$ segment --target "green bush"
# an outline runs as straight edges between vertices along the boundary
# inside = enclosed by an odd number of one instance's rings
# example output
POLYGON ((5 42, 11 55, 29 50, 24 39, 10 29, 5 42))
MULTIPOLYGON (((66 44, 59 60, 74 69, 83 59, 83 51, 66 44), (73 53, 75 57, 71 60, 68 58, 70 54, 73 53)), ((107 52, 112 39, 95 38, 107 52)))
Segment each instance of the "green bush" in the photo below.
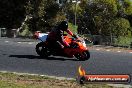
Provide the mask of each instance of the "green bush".
POLYGON ((68 23, 69 26, 68 26, 71 31, 75 34, 77 33, 77 28, 79 27, 72 24, 73 23, 68 23))
POLYGON ((28 25, 25 24, 22 29, 23 31, 18 34, 23 37, 27 37, 32 36, 31 30, 30 32, 29 29, 28 25))
POLYGON ((116 39, 115 40, 115 44, 121 46, 126 46, 130 47, 131 41, 132 43, 132 38, 131 37, 127 37, 121 36, 116 39))

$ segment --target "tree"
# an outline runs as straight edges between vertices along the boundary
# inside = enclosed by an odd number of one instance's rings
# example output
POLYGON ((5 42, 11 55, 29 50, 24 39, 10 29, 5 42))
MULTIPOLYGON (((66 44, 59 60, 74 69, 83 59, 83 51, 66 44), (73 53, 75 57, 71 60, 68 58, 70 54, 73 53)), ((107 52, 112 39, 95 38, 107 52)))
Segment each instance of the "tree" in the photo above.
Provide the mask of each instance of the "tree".
POLYGON ((122 0, 122 1, 118 3, 118 15, 116 16, 128 19, 132 27, 132 8, 131 10, 132 6, 132 1, 130 0, 122 0))
POLYGON ((125 36, 123 37, 127 36, 125 37, 131 37, 130 26, 131 28, 129 21, 127 19, 123 18, 115 18, 117 19, 113 19, 110 23, 108 28, 109 34, 110 32, 111 31, 113 35, 118 37, 121 36, 125 36))
POLYGON ((59 6, 55 1, 51 0, 36 0, 36 2, 32 1, 32 2, 27 4, 26 9, 27 14, 30 15, 28 14, 32 15, 33 18, 28 22, 29 27, 30 25, 30 29, 31 31, 35 31, 39 30, 44 32, 45 31, 49 31, 49 28, 50 30, 52 26, 56 26, 54 25, 56 24, 58 20, 57 21, 55 20, 60 18, 56 17, 60 15, 59 14, 63 15, 61 14, 63 13, 59 13, 60 9, 59 10, 59 6))
POLYGON ((90 4, 88 6, 86 10, 88 13, 89 11, 90 17, 91 17, 94 24, 95 25, 91 25, 96 27, 95 28, 93 31, 91 28, 91 31, 95 34, 103 34, 103 30, 104 32, 106 30, 106 26, 111 20, 112 19, 115 17, 118 11, 117 8, 116 0, 92 0, 94 1, 90 4))
POLYGON ((27 0, 18 0, 20 1, 12 0, 3 0, 5 1, 0 0, 0 9, 1 7, 0 12, 0 27, 3 27, 7 29, 7 36, 10 37, 11 37, 11 29, 16 29, 20 27, 23 20, 24 20, 25 16, 25 10, 24 6, 25 6, 27 0))
POLYGON ((128 15, 132 15, 132 1, 130 0, 124 0, 123 5, 122 3, 123 9, 124 14, 128 15))
POLYGON ((0 12, 1 12, 0 15, 0 27, 4 27, 8 29, 14 28, 18 28, 21 24, 21 21, 24 19, 25 11, 24 5, 27 3, 24 3, 28 0, 18 0, 20 1, 12 0, 0 0, 0 9, 1 7, 0 12))

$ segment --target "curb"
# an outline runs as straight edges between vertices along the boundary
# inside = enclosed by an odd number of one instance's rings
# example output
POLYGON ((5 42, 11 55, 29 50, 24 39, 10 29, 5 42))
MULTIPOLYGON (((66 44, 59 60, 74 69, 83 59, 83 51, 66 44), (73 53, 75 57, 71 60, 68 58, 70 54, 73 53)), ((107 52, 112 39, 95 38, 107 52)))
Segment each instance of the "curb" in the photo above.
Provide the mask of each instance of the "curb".
POLYGON ((131 85, 119 84, 108 84, 106 85, 112 86, 118 88, 132 88, 132 86, 131 85))
POLYGON ((90 46, 87 47, 91 50, 102 51, 111 52, 115 52, 119 53, 122 52, 126 52, 132 54, 132 50, 130 49, 120 47, 106 46, 99 47, 93 46, 88 47, 90 46))
POLYGON ((54 76, 44 75, 35 74, 25 73, 14 72, 6 71, 0 71, 0 72, 5 73, 12 73, 18 75, 23 75, 36 76, 46 77, 60 80, 72 80, 76 81, 77 80, 73 78, 61 77, 54 76))

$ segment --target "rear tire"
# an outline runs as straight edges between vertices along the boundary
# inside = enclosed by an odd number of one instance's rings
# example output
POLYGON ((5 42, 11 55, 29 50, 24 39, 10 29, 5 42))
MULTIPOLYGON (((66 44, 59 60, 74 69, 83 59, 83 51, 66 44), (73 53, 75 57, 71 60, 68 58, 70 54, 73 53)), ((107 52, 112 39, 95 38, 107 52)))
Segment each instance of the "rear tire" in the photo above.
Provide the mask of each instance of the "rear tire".
POLYGON ((36 45, 36 50, 37 54, 41 56, 42 57, 48 57, 50 54, 50 52, 48 48, 44 42, 41 42, 36 45))
POLYGON ((90 57, 90 53, 87 49, 87 51, 82 52, 82 54, 79 53, 74 56, 78 59, 76 60, 83 61, 88 60, 90 57))

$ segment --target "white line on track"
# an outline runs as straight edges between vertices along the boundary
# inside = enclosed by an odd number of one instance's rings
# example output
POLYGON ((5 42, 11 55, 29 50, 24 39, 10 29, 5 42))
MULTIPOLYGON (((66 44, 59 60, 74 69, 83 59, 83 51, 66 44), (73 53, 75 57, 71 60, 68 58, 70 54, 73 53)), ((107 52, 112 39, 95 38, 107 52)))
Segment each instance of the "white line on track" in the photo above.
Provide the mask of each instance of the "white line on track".
POLYGON ((105 51, 109 51, 111 50, 107 50, 105 51))
POLYGON ((20 44, 22 42, 16 42, 20 44))
POLYGON ((132 55, 132 52, 128 52, 131 53, 132 55))
POLYGON ((10 41, 5 41, 7 43, 10 41))
POLYGON ((101 49, 95 49, 99 51, 101 49))
POLYGON ((34 44, 30 42, 30 43, 27 44, 34 44))
POLYGON ((122 51, 118 51, 116 52, 120 52, 122 51))

